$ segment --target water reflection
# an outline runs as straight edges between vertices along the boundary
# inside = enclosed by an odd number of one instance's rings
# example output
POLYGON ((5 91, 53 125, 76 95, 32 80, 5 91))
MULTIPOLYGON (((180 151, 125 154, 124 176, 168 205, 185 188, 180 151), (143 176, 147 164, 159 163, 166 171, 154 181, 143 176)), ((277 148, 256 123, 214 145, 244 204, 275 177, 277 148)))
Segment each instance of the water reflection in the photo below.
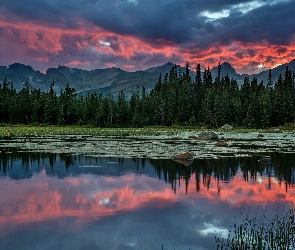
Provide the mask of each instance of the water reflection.
POLYGON ((199 192, 201 182, 209 189, 211 180, 213 178, 223 182, 228 182, 236 175, 238 170, 242 170, 244 181, 255 180, 260 176, 265 175, 277 178, 279 183, 283 182, 287 183, 286 188, 293 186, 294 182, 295 154, 287 153, 269 153, 272 160, 270 164, 265 164, 258 161, 262 156, 242 157, 232 157, 217 159, 196 159, 188 167, 178 162, 170 160, 137 158, 126 159, 122 158, 110 158, 104 159, 88 156, 80 155, 58 154, 39 152, 35 152, 31 153, 19 151, 13 148, 7 149, 0 149, 0 176, 8 176, 12 179, 18 179, 31 178, 34 173, 38 173, 44 168, 47 175, 56 176, 59 178, 64 178, 68 176, 77 175, 88 173, 96 175, 118 175, 123 174, 127 171, 137 172, 144 171, 146 165, 153 168, 156 172, 159 178, 171 183, 172 187, 175 191, 180 180, 185 180, 186 187, 194 175, 196 178, 196 188, 199 192), (100 168, 100 163, 109 164, 108 168, 100 168), (115 167, 118 164, 120 168, 115 167))
POLYGON ((237 221, 236 216, 254 206, 267 207, 273 212, 278 207, 283 207, 292 200, 295 194, 293 187, 295 154, 271 154, 272 164, 263 164, 257 160, 262 156, 201 160, 195 160, 189 167, 170 160, 136 159, 98 158, 80 155, 20 152, 14 149, 1 149, 0 162, 0 249, 161 249, 162 244, 168 249, 207 249, 212 247, 210 242, 214 242, 214 233, 227 234, 228 226, 237 221))

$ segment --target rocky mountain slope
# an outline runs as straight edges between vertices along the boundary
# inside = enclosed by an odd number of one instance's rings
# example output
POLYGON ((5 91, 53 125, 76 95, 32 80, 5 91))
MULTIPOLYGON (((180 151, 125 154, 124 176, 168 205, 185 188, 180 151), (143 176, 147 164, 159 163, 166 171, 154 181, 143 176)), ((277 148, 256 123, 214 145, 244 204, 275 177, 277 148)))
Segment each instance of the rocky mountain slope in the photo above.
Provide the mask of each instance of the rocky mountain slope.
MULTIPOLYGON (((75 89, 77 93, 85 94, 88 93, 98 93, 106 94, 111 92, 115 97, 120 90, 124 90, 127 96, 131 96, 131 94, 145 86, 147 92, 150 91, 159 78, 160 72, 163 76, 171 70, 174 64, 170 63, 148 69, 144 71, 128 72, 118 68, 99 69, 88 71, 75 68, 71 68, 64 66, 60 66, 57 68, 50 68, 44 73, 39 71, 35 71, 32 67, 17 63, 7 66, 0 66, 0 79, 4 79, 5 75, 11 81, 16 89, 20 90, 25 82, 28 82, 32 88, 39 88, 43 91, 48 91, 52 82, 54 82, 54 87, 57 93, 68 84, 75 89)), ((230 78, 233 78, 237 80, 239 84, 242 84, 245 77, 249 77, 251 81, 255 76, 260 83, 263 80, 265 84, 267 82, 269 71, 267 70, 255 75, 237 74, 235 70, 230 64, 226 62, 220 65, 222 66, 221 75, 223 76, 228 74, 230 78)), ((273 69, 272 72, 273 81, 274 83, 280 74, 284 75, 287 65, 291 71, 295 71, 295 60, 293 60, 287 64, 281 65, 273 69)), ((214 80, 217 75, 218 67, 213 67, 211 71, 213 79, 214 80)), ((182 66, 177 68, 182 72, 185 70, 182 66)), ((195 74, 192 70, 191 74, 194 79, 195 74)))

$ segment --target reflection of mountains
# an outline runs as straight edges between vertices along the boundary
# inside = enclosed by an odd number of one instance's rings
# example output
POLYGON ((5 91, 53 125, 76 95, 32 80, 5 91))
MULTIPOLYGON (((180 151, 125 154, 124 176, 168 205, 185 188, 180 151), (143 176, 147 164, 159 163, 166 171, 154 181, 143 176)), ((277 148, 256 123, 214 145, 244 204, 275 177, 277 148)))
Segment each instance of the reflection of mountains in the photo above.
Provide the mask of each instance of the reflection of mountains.
POLYGON ((7 176, 14 180, 30 178, 35 174, 45 170, 46 174, 50 176, 55 176, 59 178, 64 178, 68 176, 75 176, 85 174, 93 175, 116 176, 120 176, 130 172, 142 174, 163 179, 167 182, 171 183, 172 188, 176 191, 178 185, 183 182, 188 186, 189 182, 196 184, 196 190, 200 191, 200 184, 209 189, 212 177, 220 182, 229 182, 236 174, 239 169, 241 170, 245 181, 254 180, 259 176, 276 177, 279 182, 285 181, 286 188, 295 183, 294 169, 295 167, 295 154, 287 153, 288 154, 274 153, 271 154, 272 164, 263 164, 258 161, 261 157, 257 156, 249 157, 230 157, 218 159, 195 159, 191 165, 187 167, 171 160, 139 159, 98 158, 89 156, 30 152, 19 152, 13 149, 3 150, 0 155, 0 176, 7 176))

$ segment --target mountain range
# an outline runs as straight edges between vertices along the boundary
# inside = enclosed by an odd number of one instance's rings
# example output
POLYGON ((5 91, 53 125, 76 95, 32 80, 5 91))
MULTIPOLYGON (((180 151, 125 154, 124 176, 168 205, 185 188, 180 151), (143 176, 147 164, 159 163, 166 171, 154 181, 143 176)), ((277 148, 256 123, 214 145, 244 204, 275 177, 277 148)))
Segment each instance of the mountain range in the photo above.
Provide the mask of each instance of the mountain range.
MULTIPOLYGON (((165 74, 169 72, 174 65, 173 63, 169 62, 168 63, 142 71, 130 72, 125 71, 119 68, 114 68, 98 69, 89 71, 75 68, 71 68, 64 66, 60 66, 56 68, 50 68, 44 73, 34 69, 30 66, 18 63, 15 63, 8 66, 0 66, 0 79, 4 79, 5 75, 12 82, 14 87, 18 90, 22 88, 25 82, 28 82, 32 88, 40 89, 42 91, 48 91, 52 82, 54 82, 54 88, 57 93, 68 84, 75 89, 77 93, 83 94, 90 93, 101 93, 104 95, 111 92, 115 97, 121 89, 123 90, 128 98, 139 88, 140 89, 144 86, 147 92, 150 91, 158 80, 161 72, 163 78, 165 74)), ((269 70, 263 71, 258 74, 249 75, 245 74, 238 74, 234 68, 229 63, 225 62, 221 64, 221 76, 227 75, 231 78, 236 79, 239 85, 241 85, 245 77, 249 77, 251 81, 255 76, 258 80, 259 84, 262 80, 266 85, 269 74, 269 70)), ((280 74, 284 75, 287 66, 290 70, 295 71, 295 59, 288 63, 276 67, 272 69, 272 77, 274 83, 280 74)), ((211 73, 214 81, 218 71, 218 66, 211 68, 211 73)), ((178 66, 179 72, 184 72, 185 68, 178 66)), ((191 70, 191 76, 195 78, 195 72, 191 70)))

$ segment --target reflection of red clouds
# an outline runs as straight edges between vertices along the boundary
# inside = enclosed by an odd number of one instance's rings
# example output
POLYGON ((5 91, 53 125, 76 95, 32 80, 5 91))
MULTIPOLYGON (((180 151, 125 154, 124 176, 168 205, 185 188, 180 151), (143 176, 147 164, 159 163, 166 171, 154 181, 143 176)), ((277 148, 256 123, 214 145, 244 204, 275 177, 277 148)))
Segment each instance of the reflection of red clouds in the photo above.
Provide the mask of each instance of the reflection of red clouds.
POLYGON ((64 181, 69 184, 73 186, 86 185, 89 183, 89 180, 82 178, 65 178, 64 181))
POLYGON ((41 182, 37 182, 36 184, 36 188, 43 188, 47 189, 48 187, 48 183, 41 182))
MULTIPOLYGON (((10 182, 3 183, 3 187, 9 189, 13 186, 16 190, 13 191, 19 193, 19 197, 0 206, 0 223, 8 222, 21 223, 54 219, 61 217, 75 217, 84 216, 95 219, 125 211, 133 210, 149 204, 156 200, 162 201, 153 206, 160 207, 174 202, 175 196, 170 187, 166 185, 158 190, 149 190, 137 189, 138 185, 131 187, 136 177, 132 176, 124 176, 115 179, 113 178, 100 178, 94 181, 86 178, 68 178, 57 181, 63 184, 57 186, 67 186, 67 188, 60 190, 54 187, 57 182, 50 183, 51 180, 40 185, 38 181, 36 186, 32 181, 31 184, 35 186, 23 187, 21 186, 17 187, 10 182), (100 181, 111 187, 102 187, 98 188, 99 182, 100 181), (34 187, 36 192, 32 194, 34 187), (50 189, 55 191, 47 191, 50 189), (116 181, 109 181, 113 179, 116 181)), ((2 193, 1 201, 9 200, 2 193)))
MULTIPOLYGON (((226 202, 234 206, 240 206, 244 204, 255 204, 267 202, 268 203, 276 203, 282 201, 288 201, 292 202, 295 195, 295 189, 288 189, 288 192, 286 194, 286 189, 284 185, 281 185, 275 177, 265 178, 257 177, 256 181, 250 180, 246 182, 243 177, 242 173, 238 173, 235 177, 228 182, 224 182, 215 180, 211 178, 211 182, 209 190, 206 190, 206 187, 201 188, 200 192, 196 194, 196 189, 194 185, 190 184, 188 188, 188 195, 196 197, 203 197, 213 201, 219 202, 221 200, 226 202)), ((192 176, 192 180, 194 180, 196 176, 192 176)))
MULTIPOLYGON (((194 184, 195 176, 192 176, 186 195, 185 182, 181 181, 180 188, 177 184, 177 190, 175 194, 169 185, 155 179, 144 176, 139 176, 132 174, 115 178, 105 177, 90 178, 86 177, 69 178, 58 180, 47 179, 47 182, 26 182, 22 185, 17 185, 12 182, 7 181, 3 181, 1 187, 2 192, 0 196, 2 203, 0 207, 0 223, 8 222, 21 223, 54 219, 62 217, 78 217, 82 216, 91 219, 96 219, 126 211, 132 211, 147 206, 152 206, 162 208, 178 202, 193 202, 197 205, 199 199, 205 199, 212 203, 226 202, 232 206, 237 206, 262 203, 274 203, 284 201, 291 201, 295 194, 295 189, 288 190, 288 194, 286 194, 285 187, 280 185, 276 179, 272 177, 269 179, 265 178, 254 181, 245 182, 240 172, 233 179, 226 183, 219 182, 212 178, 209 190, 206 185, 200 184, 200 190, 198 193, 194 184), (10 190, 18 195, 11 200, 5 196, 9 196, 9 192, 4 190, 10 190)), ((44 172, 41 176, 45 176, 44 172)))

